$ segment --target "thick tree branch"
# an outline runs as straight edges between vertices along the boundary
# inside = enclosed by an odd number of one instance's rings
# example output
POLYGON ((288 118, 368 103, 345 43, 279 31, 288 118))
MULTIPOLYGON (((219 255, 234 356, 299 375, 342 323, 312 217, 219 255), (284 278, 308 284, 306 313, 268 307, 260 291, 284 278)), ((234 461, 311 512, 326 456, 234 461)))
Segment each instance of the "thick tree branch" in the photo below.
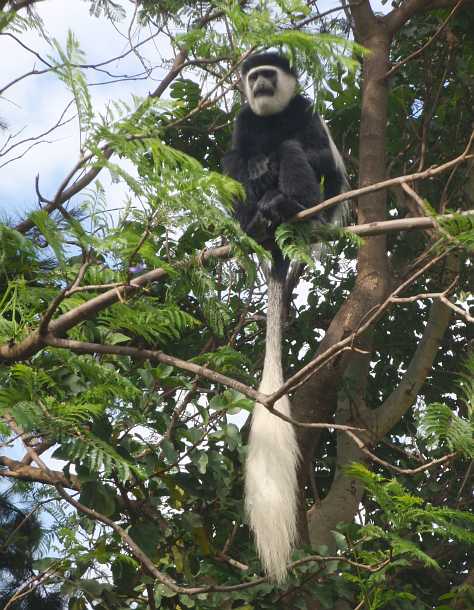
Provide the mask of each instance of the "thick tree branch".
MULTIPOLYGON (((432 305, 428 321, 421 340, 402 380, 399 385, 377 410, 371 411, 373 423, 370 427, 377 440, 383 438, 400 419, 413 403, 418 393, 425 382, 433 363, 445 332, 449 325, 452 313, 452 309, 438 299, 432 305)), ((458 263, 456 255, 450 255, 447 260, 447 268, 445 274, 450 284, 458 271, 458 263)))
POLYGON ((41 469, 27 465, 22 462, 12 459, 6 456, 0 456, 0 465, 6 468, 0 470, 0 476, 31 482, 42 483, 52 485, 59 483, 65 487, 70 488, 76 491, 80 490, 80 484, 78 479, 75 475, 71 475, 67 479, 62 472, 50 470, 47 474, 41 469))
MULTIPOLYGON (((407 0, 388 14, 383 18, 391 33, 393 34, 399 30, 408 20, 417 14, 427 11, 442 8, 451 8, 456 5, 458 0, 407 0)), ((465 8, 474 4, 473 0, 464 0, 463 4, 465 8)))
MULTIPOLYGON (((166 269, 158 268, 145 273, 138 277, 133 279, 125 286, 118 288, 113 288, 102 294, 63 314, 49 324, 48 328, 52 334, 61 335, 81 322, 90 318, 107 307, 121 300, 122 301, 150 282, 158 281, 167 275, 166 269)), ((35 331, 19 344, 5 344, 0 346, 0 361, 14 361, 28 358, 41 349, 45 344, 39 332, 35 331)), ((207 250, 202 254, 201 259, 204 261, 212 257, 227 257, 230 252, 230 246, 223 246, 207 250)))
POLYGON ((463 152, 455 158, 441 165, 428 168, 423 171, 381 181, 354 189, 330 198, 315 206, 298 213, 291 220, 291 222, 298 222, 310 219, 323 210, 349 199, 376 192, 380 190, 420 180, 429 179, 435 176, 455 167, 464 161, 472 159, 474 155, 469 153, 474 141, 474 131, 473 131, 463 152))
POLYGON ((436 39, 443 31, 448 23, 451 19, 456 13, 463 4, 465 0, 458 0, 456 5, 452 10, 433 35, 429 39, 425 44, 409 55, 404 59, 393 65, 386 75, 386 78, 389 78, 401 68, 402 66, 411 61, 423 53, 436 39))
POLYGON ((450 308, 440 301, 436 301, 432 305, 429 318, 422 339, 402 380, 399 385, 377 410, 373 411, 372 415, 374 424, 370 426, 378 440, 383 438, 411 406, 424 383, 429 373, 445 332, 449 325, 452 313, 450 308))
POLYGON ((374 222, 366 224, 357 225, 346 227, 346 231, 362 237, 367 237, 387 233, 402 231, 437 229, 439 225, 438 221, 447 221, 460 217, 472 218, 474 215, 474 210, 453 214, 442 215, 434 218, 428 217, 411 217, 387 221, 374 222))
POLYGON ((369 0, 363 0, 360 2, 349 5, 350 13, 354 21, 355 29, 354 33, 358 41, 361 41, 367 38, 374 30, 377 26, 377 19, 373 11, 369 0))

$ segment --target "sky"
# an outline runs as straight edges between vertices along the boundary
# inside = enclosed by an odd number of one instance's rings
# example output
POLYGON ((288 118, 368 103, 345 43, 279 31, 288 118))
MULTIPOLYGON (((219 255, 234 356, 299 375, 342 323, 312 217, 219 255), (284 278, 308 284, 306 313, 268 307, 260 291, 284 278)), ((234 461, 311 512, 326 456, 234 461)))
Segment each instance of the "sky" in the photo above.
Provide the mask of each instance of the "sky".
MULTIPOLYGON (((32 143, 27 142, 5 154, 5 149, 20 140, 44 133, 56 123, 72 97, 62 82, 52 73, 32 75, 17 82, 0 95, 0 117, 7 125, 7 129, 0 137, 0 221, 6 218, 17 219, 28 210, 36 208, 35 177, 38 173, 40 191, 46 198, 52 198, 62 179, 77 161, 79 153, 79 132, 73 104, 63 118, 72 120, 62 127, 43 137, 43 143, 34 146, 21 158, 17 159, 32 143)), ((146 39, 151 33, 148 29, 138 28, 134 19, 135 2, 128 0, 120 0, 128 16, 123 21, 113 24, 104 18, 97 18, 89 14, 90 1, 81 0, 47 0, 37 5, 46 32, 64 47, 69 29, 73 31, 85 54, 85 63, 96 63, 118 56, 129 49, 128 34, 136 42, 146 39)), ((86 71, 95 110, 103 113, 112 99, 130 101, 132 95, 145 96, 157 86, 163 76, 163 70, 155 69, 147 79, 119 80, 91 70, 86 71), (112 80, 119 81, 108 84, 102 83, 112 80)), ((0 64, 0 90, 20 75, 45 68, 40 60, 9 36, 0 35, 0 57, 10 59, 0 64)), ((162 58, 173 58, 166 38, 159 38, 144 44, 139 53, 146 58, 147 65, 160 64, 162 58)), ((131 54, 104 67, 117 76, 143 73, 144 68, 137 55, 131 54)), ((101 172, 100 179, 105 187, 110 207, 121 207, 126 191, 121 184, 113 184, 106 172, 101 172)), ((35 31, 17 34, 17 39, 45 58, 52 53, 46 42, 35 31)), ((339 4, 338 0, 319 0, 321 13, 339 4)), ((380 0, 372 0, 373 9, 386 12, 390 7, 382 7, 380 0)))
MULTIPOLYGON (((36 199, 34 186, 35 174, 39 174, 40 191, 48 198, 52 196, 63 177, 77 161, 79 152, 79 133, 77 120, 73 119, 70 123, 43 138, 46 142, 31 149, 23 158, 1 167, 6 160, 20 154, 30 143, 19 147, 6 156, 0 156, 0 217, 7 215, 15 217, 21 212, 35 205, 36 199)), ((128 8, 128 18, 115 26, 103 18, 97 19, 89 14, 89 4, 81 0, 48 0, 37 9, 44 22, 45 30, 64 47, 69 28, 75 33, 85 54, 85 63, 95 63, 106 60, 123 53, 129 48, 127 36, 133 6, 127 1, 122 3, 128 8)), ((0 99, 0 116, 7 125, 6 137, 19 133, 15 141, 45 132, 57 122, 61 114, 73 97, 56 75, 49 74, 29 76, 9 88, 0 99)), ((96 84, 112 80, 104 74, 88 70, 87 75, 94 107, 98 112, 104 112, 111 99, 131 100, 131 95, 146 96, 150 87, 157 87, 151 80, 122 81, 107 85, 96 84)), ((2 61, 0 72, 0 89, 20 75, 35 69, 41 69, 45 66, 12 38, 0 36, 1 57, 10 57, 10 62, 2 61)), ((143 67, 134 54, 104 67, 115 75, 143 73, 143 67)), ((21 41, 45 57, 52 53, 46 42, 33 31, 17 35, 21 41)), ((161 53, 152 42, 142 47, 142 53, 155 59, 161 53)), ((110 198, 114 199, 114 190, 109 177, 100 175, 106 184, 110 198)), ((132 26, 133 39, 137 41, 149 36, 150 32, 143 30, 138 34, 132 26)), ((75 114, 73 105, 64 118, 71 118, 75 114)), ((160 80, 160 74, 152 73, 151 77, 160 80)))

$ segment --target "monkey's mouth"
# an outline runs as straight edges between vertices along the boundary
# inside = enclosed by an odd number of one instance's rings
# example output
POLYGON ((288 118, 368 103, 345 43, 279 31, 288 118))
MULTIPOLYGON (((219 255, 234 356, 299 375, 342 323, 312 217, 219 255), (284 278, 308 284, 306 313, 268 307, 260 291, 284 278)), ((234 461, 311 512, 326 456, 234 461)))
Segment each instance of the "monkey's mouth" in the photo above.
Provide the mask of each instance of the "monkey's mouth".
POLYGON ((254 96, 255 98, 262 97, 272 97, 274 94, 274 90, 270 88, 266 87, 260 87, 254 91, 254 96))

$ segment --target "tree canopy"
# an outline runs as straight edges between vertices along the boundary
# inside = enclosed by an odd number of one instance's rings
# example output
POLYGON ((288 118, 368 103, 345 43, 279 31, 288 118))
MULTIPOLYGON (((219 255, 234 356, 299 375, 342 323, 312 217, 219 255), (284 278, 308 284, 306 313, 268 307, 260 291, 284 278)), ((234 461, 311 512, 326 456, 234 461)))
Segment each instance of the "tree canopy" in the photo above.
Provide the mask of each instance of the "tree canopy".
POLYGON ((14 44, 30 57, 32 68, 0 83, 1 127, 0 168, 4 174, 39 149, 47 156, 64 125, 75 129, 75 161, 47 194, 34 161, 20 179, 34 194, 25 207, 3 197, 0 242, 0 488, 28 497, 28 510, 14 507, 11 495, 0 506, 0 569, 30 579, 9 584, 4 607, 19 610, 42 603, 75 610, 238 609, 466 610, 474 605, 472 484, 474 383, 473 321, 474 177, 474 13, 472 0, 395 0, 391 3, 293 0, 161 1, 86 0, 91 22, 112 25, 124 37, 125 51, 91 64, 71 23, 60 41, 49 34, 44 12, 55 0, 0 0, 0 44, 14 44), (266 287, 259 263, 269 252, 242 232, 232 217, 232 198, 242 192, 241 186, 221 173, 221 158, 229 147, 234 118, 242 103, 238 67, 251 52, 268 48, 281 49, 299 71, 302 88, 325 118, 348 166, 354 213, 349 229, 313 228, 308 219, 317 218, 318 206, 277 229, 277 242, 288 257, 300 263, 300 282, 288 304, 284 345, 286 385, 262 396, 257 389, 264 356, 266 287), (299 478, 299 528, 304 544, 295 552, 286 583, 277 586, 263 577, 243 509, 243 473, 249 417, 256 399, 271 409, 281 393, 289 393, 302 456, 299 478), (51 129, 25 136, 4 105, 28 79, 45 79, 68 92, 70 100, 51 129), (149 95, 117 96, 114 84, 144 83, 149 95), (47 550, 39 546, 41 517, 49 530, 47 550), (100 85, 108 102, 101 105, 91 93, 100 85), (21 544, 28 549, 27 561, 16 564, 21 544), (315 262, 313 243, 323 242, 321 258, 315 262), (140 67, 136 74, 128 73, 130 56, 140 67))

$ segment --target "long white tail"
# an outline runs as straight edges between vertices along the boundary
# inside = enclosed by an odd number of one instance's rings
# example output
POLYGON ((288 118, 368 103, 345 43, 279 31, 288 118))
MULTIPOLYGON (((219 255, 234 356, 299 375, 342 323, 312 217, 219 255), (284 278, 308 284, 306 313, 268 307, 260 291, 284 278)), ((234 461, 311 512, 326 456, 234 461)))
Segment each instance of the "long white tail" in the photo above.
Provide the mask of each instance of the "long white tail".
MULTIPOLYGON (((293 426, 272 414, 262 405, 256 404, 253 414, 246 465, 245 490, 245 505, 250 525, 255 537, 257 549, 265 571, 273 580, 280 582, 285 579, 287 571, 286 567, 297 537, 296 517, 297 507, 297 468, 300 457, 293 426)), ((262 379, 259 389, 264 393, 270 393, 276 390, 283 382, 281 347, 281 335, 283 304, 284 279, 271 272, 268 279, 268 300, 266 350, 262 379)), ((275 405, 275 409, 288 416, 292 415, 288 397, 284 396, 275 405)))

